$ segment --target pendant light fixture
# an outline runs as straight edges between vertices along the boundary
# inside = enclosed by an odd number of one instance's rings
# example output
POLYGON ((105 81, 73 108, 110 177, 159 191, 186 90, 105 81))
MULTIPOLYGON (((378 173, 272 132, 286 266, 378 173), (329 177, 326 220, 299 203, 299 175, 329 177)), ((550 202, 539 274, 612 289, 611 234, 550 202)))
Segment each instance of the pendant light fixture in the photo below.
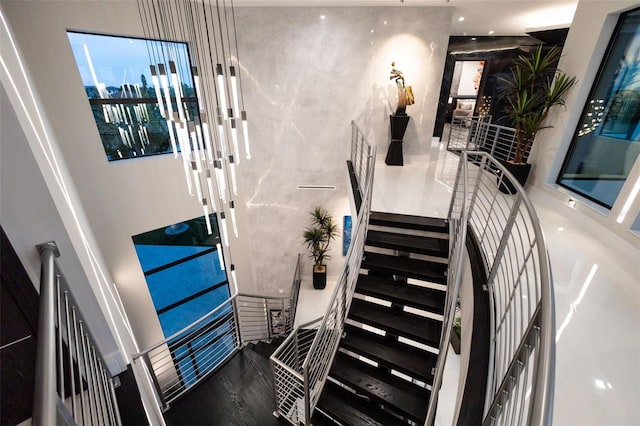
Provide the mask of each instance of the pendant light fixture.
MULTIPOLYGON (((182 159, 188 193, 199 201, 208 220, 208 213, 218 213, 223 243, 229 246, 226 225, 227 216, 231 217, 234 235, 238 235, 234 197, 238 195, 236 168, 240 162, 240 136, 244 142, 244 157, 250 160, 249 136, 238 53, 237 32, 233 0, 227 6, 227 0, 137 0, 139 13, 146 38, 150 39, 148 46, 151 76, 160 115, 165 119, 174 156, 182 159), (185 102, 185 91, 192 81, 197 103, 197 112, 185 102), (174 42, 185 42, 188 46, 188 57, 177 50, 174 42), (239 120, 242 127, 242 136, 239 135, 239 120)), ((123 141, 132 137, 123 129, 123 141)), ((213 232, 208 224, 208 232, 213 232)))

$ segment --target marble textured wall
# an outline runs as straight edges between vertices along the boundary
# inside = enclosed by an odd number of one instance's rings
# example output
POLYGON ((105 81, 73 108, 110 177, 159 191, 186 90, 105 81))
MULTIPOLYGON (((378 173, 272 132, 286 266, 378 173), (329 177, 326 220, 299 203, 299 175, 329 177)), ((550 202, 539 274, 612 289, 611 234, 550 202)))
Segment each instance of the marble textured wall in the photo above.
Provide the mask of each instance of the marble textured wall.
MULTIPOLYGON (((350 144, 350 121, 355 120, 378 150, 378 156, 385 156, 388 142, 389 115, 395 109, 397 92, 395 85, 389 78, 392 60, 404 72, 407 83, 413 86, 417 102, 406 111, 412 117, 405 136, 405 155, 420 154, 431 141, 452 13, 450 8, 391 7, 309 8, 280 7, 276 8, 236 8, 236 15, 246 108, 250 116, 253 158, 250 167, 241 167, 241 178, 246 200, 246 215, 250 232, 250 253, 257 291, 273 294, 288 289, 296 254, 305 251, 301 236, 310 210, 317 204, 329 208, 340 223, 344 214, 350 214, 345 161, 348 157, 350 144), (299 185, 336 185, 336 191, 298 190, 299 185)), ((337 240, 333 246, 329 275, 337 275, 342 264, 341 241, 337 240)), ((311 275, 311 262, 306 258, 302 274, 311 275)))

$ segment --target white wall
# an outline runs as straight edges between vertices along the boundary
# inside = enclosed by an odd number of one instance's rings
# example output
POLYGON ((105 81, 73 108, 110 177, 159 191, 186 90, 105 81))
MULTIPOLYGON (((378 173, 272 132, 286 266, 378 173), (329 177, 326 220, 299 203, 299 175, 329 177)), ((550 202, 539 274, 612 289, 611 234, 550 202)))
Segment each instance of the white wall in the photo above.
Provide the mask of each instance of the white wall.
POLYGON ((81 305, 81 312, 87 319, 89 328, 98 343, 98 348, 108 362, 112 372, 120 373, 125 365, 118 355, 119 348, 91 289, 71 241, 30 148, 25 135, 21 128, 9 124, 18 123, 18 119, 5 91, 4 86, 0 86, 0 108, 2 115, 0 122, 0 207, 0 219, 3 227, 36 289, 39 289, 41 260, 35 245, 49 241, 55 241, 61 253, 58 262, 74 292, 74 296, 81 305), (111 360, 114 355, 117 359, 111 360))
MULTIPOLYGON (((552 119, 553 128, 538 133, 531 162, 533 164, 532 177, 529 182, 539 189, 560 200, 565 201, 576 196, 554 184, 561 167, 592 85, 620 13, 639 4, 635 1, 599 0, 580 0, 564 47, 563 56, 559 65, 566 72, 577 77, 578 83, 568 95, 566 109, 557 108, 552 119)), ((577 197, 579 201, 576 207, 576 214, 585 214, 628 242, 636 248, 640 250, 640 238, 629 231, 633 221, 640 212, 640 196, 633 204, 622 224, 615 222, 623 205, 626 200, 635 181, 640 178, 640 160, 636 162, 612 210, 608 212, 588 201, 577 197)))

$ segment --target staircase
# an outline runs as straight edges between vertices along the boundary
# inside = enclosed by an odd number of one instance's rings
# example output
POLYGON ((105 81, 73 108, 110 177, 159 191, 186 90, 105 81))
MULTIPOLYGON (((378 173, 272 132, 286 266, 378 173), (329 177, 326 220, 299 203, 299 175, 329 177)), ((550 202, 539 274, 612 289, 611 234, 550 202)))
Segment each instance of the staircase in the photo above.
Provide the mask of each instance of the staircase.
POLYGON ((429 218, 386 213, 372 212, 359 276, 354 296, 345 326, 345 331, 322 394, 312 418, 313 425, 332 424, 357 425, 391 425, 424 424, 430 392, 428 388, 433 381, 432 370, 435 366, 440 338, 445 297, 448 248, 448 225, 444 219, 429 218))

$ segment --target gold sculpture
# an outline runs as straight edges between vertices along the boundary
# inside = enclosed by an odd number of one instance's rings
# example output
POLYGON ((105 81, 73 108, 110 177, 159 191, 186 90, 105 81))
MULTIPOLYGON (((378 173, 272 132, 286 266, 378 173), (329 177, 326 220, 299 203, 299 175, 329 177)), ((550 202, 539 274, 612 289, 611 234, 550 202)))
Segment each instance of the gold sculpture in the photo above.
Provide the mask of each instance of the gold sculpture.
POLYGON ((415 103, 415 99, 412 90, 412 86, 406 86, 404 77, 402 72, 395 68, 395 61, 391 63, 392 69, 391 71, 390 80, 395 80, 398 90, 398 103, 395 114, 398 115, 406 115, 406 107, 415 103))

